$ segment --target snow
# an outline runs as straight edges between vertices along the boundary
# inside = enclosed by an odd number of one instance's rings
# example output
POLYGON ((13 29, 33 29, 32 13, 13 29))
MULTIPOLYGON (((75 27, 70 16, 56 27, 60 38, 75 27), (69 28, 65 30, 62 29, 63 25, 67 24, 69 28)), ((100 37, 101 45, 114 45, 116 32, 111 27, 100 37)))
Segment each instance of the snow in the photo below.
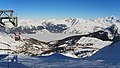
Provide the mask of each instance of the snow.
MULTIPOLYGON (((116 43, 110 46, 108 46, 102 49, 95 54, 91 57, 83 58, 81 59, 77 58, 73 58, 67 57, 61 54, 56 53, 49 56, 45 56, 31 57, 20 55, 18 55, 18 63, 14 62, 9 62, 10 68, 17 68, 15 67, 20 68, 62 68, 60 67, 67 68, 71 68, 69 67, 74 68, 119 68, 120 66, 120 51, 119 53, 120 45, 119 47, 120 42, 119 42, 117 43, 116 43)), ((7 59, 3 59, 5 60, 0 61, 0 68, 8 68, 8 62, 6 61, 7 59)), ((11 60, 13 56, 15 55, 12 55, 8 58, 11 58, 11 59, 8 60, 11 60)))
POLYGON ((52 33, 73 33, 86 34, 94 32, 100 30, 104 29, 114 24, 118 27, 119 32, 120 34, 120 30, 119 26, 120 28, 120 23, 119 19, 118 19, 114 16, 110 16, 108 17, 103 17, 95 19, 89 19, 75 18, 71 18, 59 19, 55 19, 41 20, 43 19, 35 20, 28 20, 20 19, 19 22, 19 27, 15 29, 14 28, 11 32, 14 31, 12 32, 16 31, 16 29, 19 29, 21 32, 26 33, 32 33, 30 32, 37 33, 49 33, 47 34, 52 33))
POLYGON ((120 62, 120 51, 119 53, 120 45, 119 47, 120 43, 120 42, 116 42, 118 43, 115 43, 109 46, 105 47, 104 48, 100 50, 90 58, 95 59, 107 60, 105 61, 109 62, 120 62))
MULTIPOLYGON (((117 42, 111 45, 112 42, 110 41, 104 41, 96 38, 90 37, 82 37, 76 42, 79 44, 83 44, 92 43, 93 45, 87 47, 92 47, 96 49, 95 52, 91 53, 87 53, 87 55, 84 55, 80 54, 80 58, 70 53, 74 53, 73 52, 65 53, 67 54, 61 53, 62 54, 56 53, 51 53, 47 56, 40 56, 32 57, 19 54, 9 54, 10 55, 6 57, 4 54, 8 54, 8 53, 9 51, 0 50, 0 57, 2 56, 4 57, 0 58, 0 68, 38 68, 61 68, 61 67, 65 68, 69 68, 69 67, 73 68, 77 67, 82 68, 99 68, 97 67, 104 68, 119 68, 120 66, 120 51, 119 53, 120 46, 120 42, 117 42), (13 60, 18 60, 18 62, 10 62, 13 60), (13 56, 17 55, 18 57, 16 58, 13 56), (81 58, 82 57, 87 57, 85 58, 81 58)), ((59 40, 63 39, 67 37, 83 34, 86 34, 94 32, 100 30, 104 29, 114 24, 118 27, 119 33, 120 31, 120 23, 117 18, 116 18, 112 16, 111 17, 107 17, 95 19, 86 20, 81 18, 74 18, 76 19, 68 18, 60 20, 55 19, 43 20, 20 20, 20 26, 23 26, 28 27, 41 25, 44 26, 44 24, 51 23, 55 25, 59 24, 63 24, 67 25, 68 28, 62 33, 51 33, 46 29, 44 29, 39 32, 39 31, 35 34, 22 34, 22 38, 33 38, 42 41, 46 42, 50 42, 50 44, 54 44, 58 42, 57 40, 59 40), (81 34, 76 34, 76 33, 80 33, 81 34), (64 33, 66 34, 63 34, 64 33)), ((15 51, 17 46, 24 42, 18 42, 14 41, 14 36, 12 35, 7 34, 3 33, 0 33, 0 49, 10 49, 15 51)), ((75 52, 80 51, 93 50, 88 48, 84 49, 80 48, 76 48, 75 52)), ((58 47, 65 47, 68 45, 66 44, 63 44, 58 47)), ((42 46, 37 45, 33 44, 33 46, 38 46, 36 47, 42 48, 42 46)))
POLYGON ((104 28, 106 28, 112 24, 106 22, 102 22, 104 21, 100 19, 100 21, 98 20, 84 20, 86 21, 80 20, 79 23, 76 24, 72 26, 63 32, 68 33, 75 33, 78 32, 76 33, 86 34, 94 32, 100 30, 104 28), (98 22, 99 22, 99 23, 98 24, 98 22), (92 25, 91 26, 91 24, 92 24, 92 25))
MULTIPOLYGON (((20 42, 16 42, 14 39, 14 35, 10 35, 5 33, 0 33, 0 49, 10 49, 15 51, 16 50, 16 46, 20 45, 21 43, 20 42)), ((5 54, 9 51, 7 50, 3 51, 5 50, 0 50, 0 54, 5 54)))
MULTIPOLYGON (((0 61, 0 68, 61 68, 61 67, 65 68, 74 67, 86 68, 87 67, 94 68, 98 67, 107 68, 105 67, 112 68, 110 67, 115 68, 119 68, 120 66, 120 60, 119 62, 120 58, 119 58, 120 56, 119 51, 120 47, 119 46, 120 42, 114 44, 109 46, 105 45, 104 46, 104 48, 103 48, 96 53, 92 56, 87 58, 70 58, 74 56, 70 54, 60 54, 56 53, 49 56, 46 56, 32 57, 22 55, 18 55, 18 59, 17 57, 18 62, 11 62, 11 61, 14 56, 15 55, 10 55, 7 57, 1 60, 0 61), (69 57, 66 56, 71 56, 69 57), (9 67, 8 66, 9 64, 9 67)), ((87 37, 88 38, 84 37, 83 37, 76 43, 89 43, 91 42, 95 44, 95 46, 101 46, 101 45, 105 44, 109 44, 112 43, 108 41, 104 41, 105 43, 101 40, 99 40, 95 38, 87 37), (84 42, 81 42, 82 41, 84 42)), ((40 36, 44 37, 43 40, 46 36, 50 37, 52 38, 46 41, 56 40, 54 39, 60 39, 71 35, 64 34, 66 35, 62 34, 63 35, 58 34, 54 35, 56 34, 51 34, 48 36, 48 34, 44 35, 37 35, 37 33, 34 37, 34 35, 29 35, 27 36, 32 37, 36 38, 36 36, 39 40, 41 39, 40 36), (55 37, 59 36, 59 38, 57 38, 55 37)), ((5 43, 10 42, 9 39, 11 39, 10 37, 5 34, 1 34, 0 36, 1 38, 1 43, 3 40, 7 40, 8 39, 9 40, 5 43), (5 38, 2 38, 3 37, 7 37, 7 39, 5 38)), ((24 35, 22 36, 26 36, 28 35, 24 35)), ((102 47, 98 47, 100 48, 102 47)))
POLYGON ((89 43, 93 43, 93 46, 92 47, 96 48, 101 49, 106 46, 110 45, 112 42, 108 41, 103 41, 95 38, 89 37, 82 37, 77 43, 85 44, 89 43))
POLYGON ((69 23, 66 25, 70 26, 70 23, 65 21, 65 19, 60 20, 62 19, 52 19, 44 20, 46 19, 42 20, 43 19, 39 20, 28 20, 20 19, 19 22, 19 26, 26 26, 26 25, 30 27, 32 24, 32 26, 36 26, 40 25, 39 26, 44 24, 42 23, 46 24, 49 23, 56 24, 54 25, 59 24, 64 24, 69 23), (34 24, 33 25, 33 23, 34 23, 34 24))

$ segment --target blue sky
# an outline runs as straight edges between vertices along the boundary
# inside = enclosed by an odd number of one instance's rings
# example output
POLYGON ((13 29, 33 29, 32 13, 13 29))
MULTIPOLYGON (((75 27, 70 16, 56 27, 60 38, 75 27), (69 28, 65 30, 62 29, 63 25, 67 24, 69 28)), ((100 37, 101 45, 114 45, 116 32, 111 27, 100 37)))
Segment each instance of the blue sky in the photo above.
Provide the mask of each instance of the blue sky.
POLYGON ((0 9, 12 9, 16 12, 15 13, 19 18, 24 19, 42 19, 55 18, 59 19, 60 18, 77 18, 75 17, 82 18, 93 18, 104 17, 113 15, 119 18, 120 18, 120 0, 0 0, 0 9))

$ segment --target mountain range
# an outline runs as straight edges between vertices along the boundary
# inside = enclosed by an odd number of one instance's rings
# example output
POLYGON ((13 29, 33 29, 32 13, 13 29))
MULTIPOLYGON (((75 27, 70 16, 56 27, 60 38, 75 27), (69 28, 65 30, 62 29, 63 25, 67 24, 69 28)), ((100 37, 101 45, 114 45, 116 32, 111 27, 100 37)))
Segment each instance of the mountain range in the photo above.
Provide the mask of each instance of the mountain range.
POLYGON ((112 25, 114 24, 118 27, 118 31, 120 32, 119 28, 120 24, 120 20, 118 19, 114 16, 111 16, 107 17, 103 17, 95 19, 90 19, 74 18, 70 18, 60 19, 56 19, 40 20, 19 20, 19 26, 15 28, 10 28, 6 31, 8 31, 8 33, 13 33, 17 31, 18 33, 18 31, 22 33, 30 33, 28 34, 33 33, 69 33, 86 34, 90 33, 103 29, 107 28, 107 27, 112 25))
POLYGON ((77 58, 81 58, 91 56, 101 49, 105 47, 110 46, 120 41, 120 27, 119 29, 120 24, 120 20, 113 16, 109 16, 111 17, 105 17, 94 19, 88 19, 90 20, 79 18, 68 18, 60 20, 55 19, 43 20, 35 20, 37 21, 29 20, 19 20, 19 26, 15 28, 11 28, 7 29, 9 33, 3 33, 2 29, 1 32, 0 36, 1 40, 1 43, 0 41, 1 46, 0 51, 1 49, 1 54, 6 53, 8 53, 5 51, 9 51, 9 53, 14 54, 18 53, 19 54, 33 56, 43 56, 50 55, 54 53, 59 53, 70 57, 77 58), (22 36, 20 41, 18 42, 17 43, 14 39, 13 33, 18 31, 21 32, 22 36), (68 36, 64 37, 60 37, 59 39, 53 39, 57 37, 56 36, 55 34, 63 34, 61 35, 68 34, 77 34, 75 35, 68 36), (38 37, 43 36, 46 34, 49 36, 45 36, 44 39, 47 37, 48 40, 50 38, 48 37, 52 37, 53 38, 49 41, 41 41, 41 38, 38 37), (51 36, 49 35, 53 33, 55 35, 51 36), (33 35, 38 35, 36 36, 31 36, 33 35))

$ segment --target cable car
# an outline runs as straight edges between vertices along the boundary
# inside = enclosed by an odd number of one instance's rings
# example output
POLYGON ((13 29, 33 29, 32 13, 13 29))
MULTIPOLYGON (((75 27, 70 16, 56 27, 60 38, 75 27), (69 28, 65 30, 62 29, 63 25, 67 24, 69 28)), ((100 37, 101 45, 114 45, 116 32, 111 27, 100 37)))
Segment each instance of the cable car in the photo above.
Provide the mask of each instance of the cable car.
POLYGON ((20 41, 20 37, 21 33, 20 32, 16 32, 14 33, 15 37, 15 41, 20 41))

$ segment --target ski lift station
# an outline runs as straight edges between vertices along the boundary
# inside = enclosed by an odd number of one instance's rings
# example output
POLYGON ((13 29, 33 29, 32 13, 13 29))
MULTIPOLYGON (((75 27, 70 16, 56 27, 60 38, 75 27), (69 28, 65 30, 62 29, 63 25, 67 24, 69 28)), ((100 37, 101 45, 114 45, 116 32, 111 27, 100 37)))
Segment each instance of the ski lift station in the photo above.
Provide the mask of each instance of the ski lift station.
POLYGON ((13 10, 0 10, 0 26, 5 28, 5 27, 7 28, 7 27, 10 27, 11 25, 13 25, 13 27, 17 27, 18 26, 18 17, 13 16, 13 12, 15 12, 13 10), (7 25, 7 24, 10 24, 10 25, 7 25), (7 26, 6 25, 7 25, 7 26))

